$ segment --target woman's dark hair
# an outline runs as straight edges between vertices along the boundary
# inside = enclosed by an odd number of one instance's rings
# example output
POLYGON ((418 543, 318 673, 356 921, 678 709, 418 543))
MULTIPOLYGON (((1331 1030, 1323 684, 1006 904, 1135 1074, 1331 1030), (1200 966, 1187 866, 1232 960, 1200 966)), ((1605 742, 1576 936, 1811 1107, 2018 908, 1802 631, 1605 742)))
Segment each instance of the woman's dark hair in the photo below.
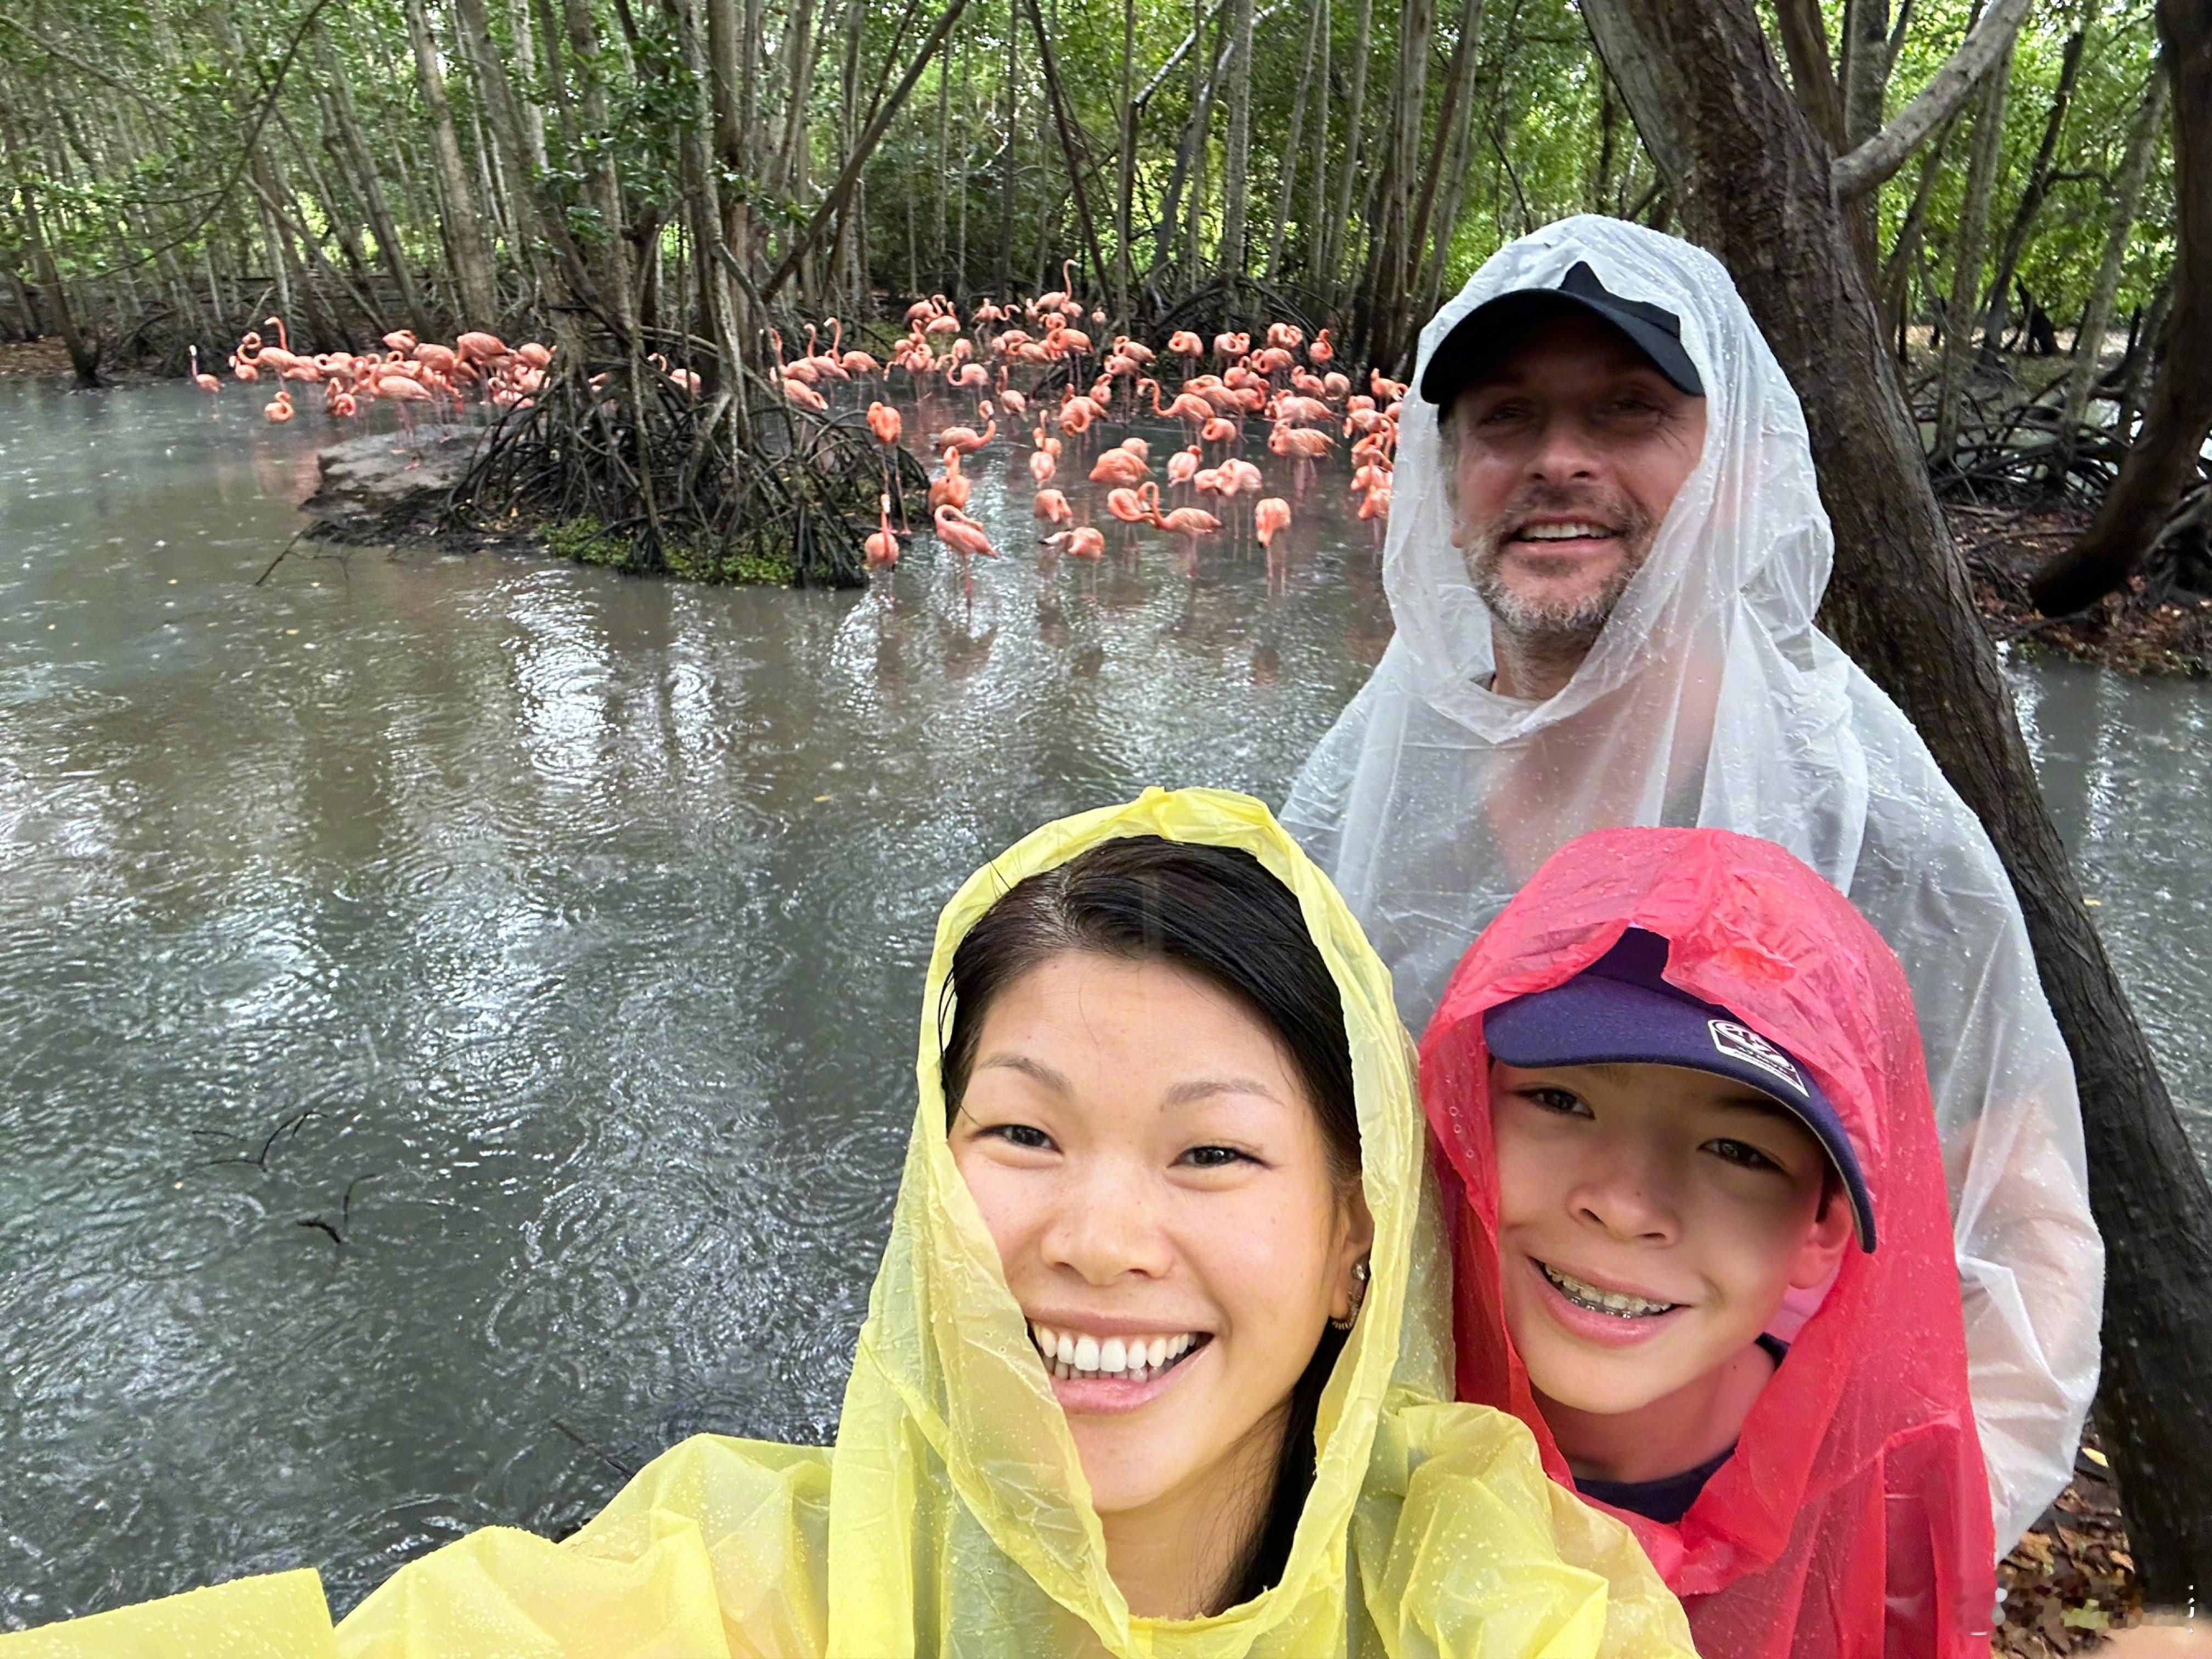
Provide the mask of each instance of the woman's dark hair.
MULTIPOLYGON (((969 930, 955 951, 938 1023, 948 1127, 957 1115, 975 1059, 984 1012, 1000 992, 1027 971, 1067 951, 1088 951, 1132 961, 1160 961, 1197 974, 1250 1009, 1282 1043, 1316 1112, 1340 1186, 1355 1183, 1361 1164, 1352 1066, 1339 988, 1308 930, 1294 895, 1249 853, 1232 848, 1136 836, 1107 842, 1009 889, 969 930)), ((1260 1529, 1229 1588, 1228 1606, 1257 1595, 1279 1580, 1315 1472, 1315 1433, 1319 1403, 1345 1337, 1325 1327, 1309 1365, 1292 1390, 1282 1449, 1260 1529)))

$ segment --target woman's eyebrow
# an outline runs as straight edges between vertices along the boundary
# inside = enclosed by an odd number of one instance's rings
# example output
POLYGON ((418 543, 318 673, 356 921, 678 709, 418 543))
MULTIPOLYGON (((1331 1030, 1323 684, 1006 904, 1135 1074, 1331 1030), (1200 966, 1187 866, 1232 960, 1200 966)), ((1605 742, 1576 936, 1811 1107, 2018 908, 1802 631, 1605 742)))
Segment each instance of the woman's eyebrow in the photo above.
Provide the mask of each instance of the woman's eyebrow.
POLYGON ((981 1060, 975 1068, 978 1072, 991 1069, 1010 1069, 1026 1075, 1046 1088, 1061 1095, 1073 1094, 1073 1085, 1065 1075, 1042 1061, 1018 1054, 994 1054, 981 1060))
POLYGON ((1258 1096, 1279 1104, 1284 1103, 1276 1091, 1258 1079, 1241 1077, 1194 1079, 1181 1083, 1168 1090, 1163 1097, 1163 1104, 1172 1106, 1187 1104, 1217 1095, 1242 1093, 1258 1096))

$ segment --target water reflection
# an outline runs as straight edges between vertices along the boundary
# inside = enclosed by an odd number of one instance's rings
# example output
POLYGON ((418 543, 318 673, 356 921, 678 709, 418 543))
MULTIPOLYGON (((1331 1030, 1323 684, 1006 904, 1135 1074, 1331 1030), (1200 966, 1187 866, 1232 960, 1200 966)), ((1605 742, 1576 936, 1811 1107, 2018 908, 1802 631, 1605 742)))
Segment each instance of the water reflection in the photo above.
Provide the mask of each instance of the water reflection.
MULTIPOLYGON (((815 1440, 830 1432, 905 1139, 918 990, 937 908, 974 866, 1040 821, 1159 783, 1218 783, 1275 798, 1389 637, 1372 528, 1308 495, 1273 575, 1258 552, 1201 548, 1193 574, 1153 537, 1093 564, 1038 560, 1018 453, 986 453, 970 506, 1008 556, 963 573, 921 544, 884 587, 862 595, 696 589, 519 557, 294 556, 257 589, 313 476, 315 421, 271 429, 244 403, 164 386, 76 398, 21 382, 0 387, 0 1626, 15 1626, 247 1571, 319 1563, 340 1607, 423 1547, 493 1521, 562 1533, 656 1449, 696 1428, 815 1440)), ((2195 687, 2125 684, 2060 665, 2019 670, 2024 719, 2125 973, 2183 1094, 2209 1097, 2190 1035, 2212 1010, 2212 983, 2171 942, 2203 936, 2208 884, 2186 855, 2212 750, 2195 687)))

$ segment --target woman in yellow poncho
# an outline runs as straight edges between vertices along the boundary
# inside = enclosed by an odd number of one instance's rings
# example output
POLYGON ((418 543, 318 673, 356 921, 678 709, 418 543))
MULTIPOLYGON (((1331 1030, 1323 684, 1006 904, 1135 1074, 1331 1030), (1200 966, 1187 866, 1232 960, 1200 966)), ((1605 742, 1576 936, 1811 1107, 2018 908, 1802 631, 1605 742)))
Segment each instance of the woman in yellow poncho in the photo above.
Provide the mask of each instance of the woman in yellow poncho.
POLYGON ((279 1574, 0 1640, 0 1656, 224 1655, 224 1659, 772 1659, 1119 1656, 1133 1659, 1688 1655, 1687 1626, 1626 1531, 1546 1480, 1526 1430, 1492 1409, 1451 1402, 1447 1285, 1408 1053, 1383 971, 1334 891, 1255 801, 1212 792, 1148 793, 1135 804, 1069 818, 1035 833, 967 882, 941 917, 925 1001, 917 1112, 890 1241, 859 1343, 834 1451, 699 1436, 648 1465, 588 1526, 560 1544, 491 1528, 405 1567, 331 1632, 312 1573, 279 1574))

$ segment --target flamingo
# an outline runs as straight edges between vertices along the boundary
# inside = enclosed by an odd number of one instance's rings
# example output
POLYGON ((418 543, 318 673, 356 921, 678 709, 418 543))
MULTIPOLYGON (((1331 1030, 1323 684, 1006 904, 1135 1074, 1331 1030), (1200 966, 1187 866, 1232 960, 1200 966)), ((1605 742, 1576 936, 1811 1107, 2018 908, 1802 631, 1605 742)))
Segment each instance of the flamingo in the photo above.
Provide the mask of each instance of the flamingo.
POLYGON ((1238 440, 1242 434, 1242 423, 1220 416, 1215 416, 1207 419, 1200 428, 1200 437, 1203 443, 1226 444, 1238 440))
POLYGON ((1213 416, 1214 409, 1204 398, 1188 390, 1181 391, 1169 404, 1163 407, 1160 401, 1160 387, 1157 380, 1146 377, 1139 381, 1137 389, 1140 397, 1149 387, 1154 412, 1158 417, 1177 419, 1195 428, 1213 416))
POLYGON ((1205 355, 1205 347, 1201 337, 1194 331, 1186 330, 1175 331, 1171 336, 1167 347, 1170 354, 1186 359, 1185 374, 1187 380, 1190 371, 1205 355))
POLYGON ((1149 481, 1134 488, 1116 488, 1109 491, 1106 503, 1108 512, 1119 521, 1132 524, 1152 522, 1155 517, 1158 498, 1158 484, 1149 481))
POLYGON ((1091 483, 1136 487, 1147 477, 1150 469, 1144 459, 1126 449, 1114 448, 1102 453, 1088 475, 1091 483))
POLYGON ((1325 327, 1319 331, 1315 339, 1307 348, 1308 359, 1318 368, 1325 368, 1334 357, 1334 349, 1329 340, 1331 330, 1325 327))
POLYGON ((866 565, 873 570, 896 567, 900 551, 896 537, 890 525, 888 517, 890 495, 879 493, 879 529, 865 538, 863 546, 866 565))
POLYGON ((264 418, 270 423, 282 423, 292 420, 295 411, 290 398, 289 389, 280 389, 272 401, 264 408, 264 418))
POLYGON ((987 419, 986 427, 981 434, 963 424, 944 428, 931 440, 932 448, 953 448, 964 454, 974 453, 989 443, 996 434, 995 419, 987 419))
POLYGON ((787 399, 794 404, 817 413, 826 413, 830 405, 819 392, 796 378, 787 378, 782 382, 783 391, 787 399))
POLYGON ((933 521, 939 539, 966 557, 978 556, 995 558, 1000 556, 981 526, 950 505, 938 507, 933 513, 933 521))
POLYGON ((1293 457, 1303 461, 1316 460, 1328 454, 1336 441, 1334 434, 1326 431, 1293 427, 1285 422, 1277 422, 1267 443, 1270 452, 1279 456, 1293 457))
POLYGON ((1041 520, 1055 524, 1065 524, 1073 518, 1073 509, 1065 495, 1060 489, 1048 488, 1037 490, 1033 501, 1033 516, 1041 520))
POLYGON ((956 447, 947 447, 944 453, 945 474, 929 483, 928 502, 933 509, 948 505, 957 509, 963 509, 969 497, 972 482, 963 474, 960 468, 960 453, 956 447))
POLYGON ((1065 553, 1067 556, 1089 560, 1100 559, 1105 551, 1104 537, 1099 530, 1091 526, 1076 526, 1042 538, 1043 544, 1065 553))
POLYGON ((380 343, 392 351, 405 354, 412 352, 418 343, 417 337, 410 330, 401 329, 387 332, 380 337, 380 343))
POLYGON ((896 446, 900 441, 902 432, 902 416, 896 407, 877 401, 871 401, 866 417, 866 424, 878 441, 887 447, 896 446))
POLYGON ((202 372, 198 367, 196 345, 187 348, 191 364, 191 378, 199 390, 212 394, 220 393, 221 383, 216 376, 202 372))
POLYGON ((1267 497, 1260 500, 1255 506, 1254 520, 1256 538, 1263 547, 1270 547, 1273 535, 1288 527, 1292 520, 1291 509, 1287 501, 1279 497, 1267 497))
POLYGON ((1187 449, 1179 451, 1167 458, 1167 471, 1170 488, 1188 483, 1199 467, 1203 457, 1199 447, 1194 445, 1187 449))
POLYGON ((1130 436, 1123 439, 1118 447, 1144 460, 1149 460, 1149 443, 1140 437, 1130 436))
POLYGON ((1056 469, 1056 459, 1050 452, 1042 450, 1033 451, 1028 459, 1028 466, 1035 483, 1040 486, 1046 484, 1053 477, 1056 469))
MULTIPOLYGON (((551 348, 537 342, 526 342, 514 349, 514 355, 532 368, 542 370, 550 366, 553 354, 551 348)), ((464 335, 461 338, 465 341, 471 337, 464 335)), ((483 336, 488 340, 494 337, 483 336)))

